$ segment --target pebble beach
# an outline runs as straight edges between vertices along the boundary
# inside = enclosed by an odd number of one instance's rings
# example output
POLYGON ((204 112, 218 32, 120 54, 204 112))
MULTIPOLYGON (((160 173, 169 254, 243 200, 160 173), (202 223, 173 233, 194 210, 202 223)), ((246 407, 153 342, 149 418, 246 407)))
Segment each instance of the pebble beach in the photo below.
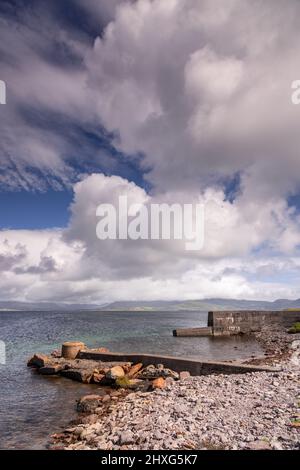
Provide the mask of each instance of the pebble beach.
POLYGON ((101 396, 94 395, 94 407, 88 407, 64 432, 52 436, 51 448, 55 449, 76 450, 138 450, 184 449, 243 450, 283 450, 300 449, 299 429, 300 423, 300 335, 290 335, 280 330, 272 332, 259 332, 257 340, 264 344, 266 359, 252 359, 252 361, 280 365, 279 372, 258 372, 228 375, 223 374, 192 377, 184 373, 179 381, 169 377, 162 388, 156 388, 152 391, 108 390, 101 396))

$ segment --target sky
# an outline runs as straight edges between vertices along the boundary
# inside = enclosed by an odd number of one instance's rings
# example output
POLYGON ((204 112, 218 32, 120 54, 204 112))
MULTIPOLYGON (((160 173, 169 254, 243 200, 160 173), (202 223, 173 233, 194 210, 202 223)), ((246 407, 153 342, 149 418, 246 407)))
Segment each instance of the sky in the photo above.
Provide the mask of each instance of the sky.
POLYGON ((300 78, 299 29, 300 2, 296 0, 150 0, 2 0, 0 4, 0 79, 7 84, 7 103, 0 108, 0 300, 102 303, 118 300, 158 300, 197 299, 213 297, 273 300, 277 298, 300 298, 300 157, 300 107, 291 103, 291 83, 300 78), (112 240, 101 242, 96 237, 96 208, 101 203, 116 204, 120 195, 126 195, 131 201, 145 204, 169 202, 202 203, 205 207, 205 241, 203 249, 190 253, 179 241, 112 240))

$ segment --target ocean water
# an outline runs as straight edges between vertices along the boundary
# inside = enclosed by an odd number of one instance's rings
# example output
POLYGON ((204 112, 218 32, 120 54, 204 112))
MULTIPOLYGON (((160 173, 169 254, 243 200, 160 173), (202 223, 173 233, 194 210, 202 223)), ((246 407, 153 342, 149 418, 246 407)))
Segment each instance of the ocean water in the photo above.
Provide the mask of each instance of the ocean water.
POLYGON ((26 367, 27 359, 36 352, 48 353, 57 348, 66 340, 80 340, 90 347, 107 347, 112 351, 150 353, 158 353, 183 357, 223 360, 245 358, 262 352, 254 340, 243 337, 221 338, 176 338, 172 336, 172 330, 177 328, 207 326, 207 313, 203 312, 86 312, 0 312, 0 341, 4 342, 6 347, 6 363, 2 365, 0 357, 0 449, 41 449, 46 447, 50 433, 59 432, 76 415, 75 408, 76 399, 86 394, 97 392, 97 386, 79 384, 63 378, 39 376, 35 371, 26 367))

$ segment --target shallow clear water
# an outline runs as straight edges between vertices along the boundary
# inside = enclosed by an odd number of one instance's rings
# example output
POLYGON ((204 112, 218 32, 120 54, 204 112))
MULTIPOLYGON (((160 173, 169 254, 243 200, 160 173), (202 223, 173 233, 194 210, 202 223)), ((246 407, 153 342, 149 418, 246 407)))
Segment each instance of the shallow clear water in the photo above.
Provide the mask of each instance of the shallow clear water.
POLYGON ((69 340, 80 340, 90 347, 108 347, 111 351, 167 354, 177 356, 220 360, 244 358, 261 352, 259 345, 252 340, 239 337, 225 338, 176 338, 172 336, 172 330, 177 328, 207 326, 207 313, 201 312, 38 312, 0 312, 0 340, 6 343, 6 364, 0 366, 0 449, 45 448, 50 433, 57 432, 76 415, 74 406, 76 399, 83 395, 97 390, 97 386, 80 384, 61 378, 42 377, 26 367, 26 361, 35 352, 47 353, 59 347, 62 342, 69 340))

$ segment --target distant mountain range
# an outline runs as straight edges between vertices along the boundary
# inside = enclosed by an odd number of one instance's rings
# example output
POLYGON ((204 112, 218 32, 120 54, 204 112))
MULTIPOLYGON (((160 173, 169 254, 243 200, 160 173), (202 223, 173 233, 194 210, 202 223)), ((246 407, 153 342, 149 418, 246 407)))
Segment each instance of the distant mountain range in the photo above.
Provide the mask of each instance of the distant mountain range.
POLYGON ((92 310, 97 310, 101 309, 104 305, 78 304, 72 304, 49 302, 29 302, 7 301, 0 301, 0 311, 55 311, 92 310))
POLYGON ((174 312, 190 310, 194 311, 227 310, 272 310, 295 309, 300 309, 300 299, 295 300, 279 299, 271 302, 256 300, 217 299, 205 299, 201 300, 185 300, 169 301, 165 300, 114 302, 105 305, 81 304, 71 304, 48 302, 20 302, 4 301, 0 302, 0 310, 25 311, 36 311, 40 310, 45 311, 63 310, 63 311, 96 310, 118 312, 116 311, 153 312, 161 311, 170 312, 174 312))
POLYGON ((295 300, 281 299, 272 302, 264 301, 243 300, 229 299, 217 299, 190 300, 180 301, 138 301, 114 302, 103 307, 102 310, 117 311, 188 311, 233 310, 271 310, 294 309, 300 309, 300 299, 295 300))
POLYGON ((35 303, 29 302, 0 301, 0 310, 23 311, 71 311, 90 310, 113 311, 200 311, 223 310, 271 310, 294 309, 300 309, 300 299, 295 300, 281 299, 272 302, 264 301, 241 300, 231 299, 217 299, 212 299, 176 301, 122 301, 99 305, 91 304, 72 304, 44 302, 35 303))

